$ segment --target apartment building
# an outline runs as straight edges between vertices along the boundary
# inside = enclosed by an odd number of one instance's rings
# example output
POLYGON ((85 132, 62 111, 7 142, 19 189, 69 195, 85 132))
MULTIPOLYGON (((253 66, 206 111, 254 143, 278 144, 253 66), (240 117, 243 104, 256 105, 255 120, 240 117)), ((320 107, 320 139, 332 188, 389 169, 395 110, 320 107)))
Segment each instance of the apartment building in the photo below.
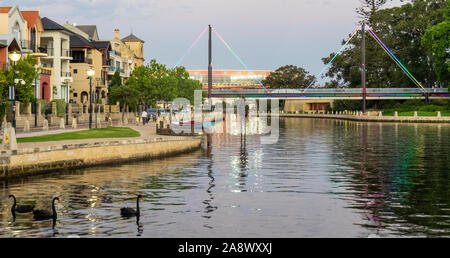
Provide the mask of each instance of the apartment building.
POLYGON ((108 71, 109 81, 117 70, 119 71, 121 78, 125 81, 130 75, 136 66, 142 66, 144 62, 143 53, 143 47, 144 41, 138 38, 132 34, 120 40, 120 30, 115 28, 114 33, 114 39, 110 41, 112 50, 111 55, 111 66, 108 71))
POLYGON ((45 96, 45 100, 48 101, 54 99, 63 99, 67 102, 69 102, 69 96, 71 85, 73 81, 70 70, 70 62, 72 58, 70 54, 70 37, 71 33, 62 26, 54 21, 46 17, 42 18, 44 30, 41 34, 40 45, 40 51, 47 54, 47 56, 41 58, 42 66, 47 70, 51 70, 51 84, 47 87, 43 87, 41 95, 45 96))
POLYGON ((87 104, 90 100, 90 89, 92 85, 92 102, 103 104, 107 104, 108 84, 107 75, 108 71, 107 70, 110 66, 110 56, 111 46, 109 41, 98 41, 98 33, 95 25, 83 25, 79 26, 67 23, 63 26, 68 30, 72 32, 70 44, 71 54, 73 58, 70 63, 71 70, 73 75, 73 79, 71 98, 71 103, 78 103, 87 104), (88 78, 87 71, 91 69, 95 70, 95 74, 92 79, 88 78))

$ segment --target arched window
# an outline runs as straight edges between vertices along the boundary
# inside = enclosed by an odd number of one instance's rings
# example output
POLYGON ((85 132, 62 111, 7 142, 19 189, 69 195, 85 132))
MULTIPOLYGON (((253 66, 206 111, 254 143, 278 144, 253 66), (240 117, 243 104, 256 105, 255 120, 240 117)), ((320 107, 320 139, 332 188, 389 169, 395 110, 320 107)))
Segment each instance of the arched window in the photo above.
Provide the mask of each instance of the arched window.
POLYGON ((81 103, 87 103, 89 101, 88 94, 86 91, 83 91, 81 94, 81 103))
POLYGON ((35 53, 37 49, 36 46, 36 32, 35 28, 31 28, 30 35, 30 46, 29 46, 31 50, 33 50, 35 53))
POLYGON ((18 42, 18 44, 22 46, 21 42, 22 44, 21 30, 20 26, 18 22, 16 22, 13 27, 12 30, 13 35, 16 39, 18 42))

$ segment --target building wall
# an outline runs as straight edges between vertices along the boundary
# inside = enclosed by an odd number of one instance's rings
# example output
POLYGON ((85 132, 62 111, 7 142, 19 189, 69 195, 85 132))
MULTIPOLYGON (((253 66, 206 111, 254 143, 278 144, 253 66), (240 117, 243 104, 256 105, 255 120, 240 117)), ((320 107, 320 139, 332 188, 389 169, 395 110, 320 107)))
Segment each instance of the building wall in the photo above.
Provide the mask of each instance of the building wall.
POLYGON ((8 19, 8 13, 0 13, 0 34, 9 34, 8 19))
MULTIPOLYGON (((95 71, 95 75, 92 79, 92 94, 94 94, 96 87, 96 82, 102 79, 102 71, 103 67, 102 62, 102 52, 96 49, 92 49, 87 52, 89 53, 88 58, 92 58, 92 65, 85 63, 70 63, 72 74, 73 82, 71 86, 72 92, 70 95, 71 100, 75 103, 82 103, 81 99, 84 91, 89 95, 90 87, 90 81, 87 75, 87 71, 91 68, 95 71)), ((107 92, 107 87, 101 87, 100 92, 105 90, 105 95, 107 92)), ((101 99, 101 95, 100 93, 99 97, 103 103, 106 103, 106 99, 101 99)), ((85 102, 86 103, 90 102, 88 98, 85 102)), ((94 95, 91 96, 94 97, 94 95)))
POLYGON ((143 43, 139 42, 124 42, 133 53, 136 56, 135 61, 136 65, 138 66, 142 66, 144 62, 143 45, 143 43))
POLYGON ((7 47, 1 47, 0 50, 0 69, 3 69, 2 65, 7 63, 8 54, 7 49, 7 47))
POLYGON ((49 103, 51 99, 51 95, 50 84, 51 86, 50 77, 52 76, 45 74, 40 74, 40 92, 41 96, 38 97, 42 99, 43 99, 47 102, 45 103, 49 103))
MULTIPOLYGON (((62 56, 61 47, 65 50, 70 50, 70 36, 67 34, 60 31, 44 31, 41 35, 41 46, 49 48, 53 48, 53 56, 45 57, 41 58, 41 62, 45 64, 51 64, 53 69, 51 85, 51 100, 56 99, 64 99, 64 96, 61 96, 61 87, 65 85, 64 80, 67 79, 71 80, 71 77, 62 77, 60 72, 70 72, 70 66, 69 61, 71 58, 62 56), (56 92, 53 92, 53 86, 56 86, 56 92), (53 41, 53 45, 50 47, 50 41, 53 41)), ((68 94, 70 91, 70 82, 67 89, 67 101, 68 99, 68 94)))
MULTIPOLYGON (((24 35, 26 34, 26 22, 23 18, 18 8, 14 7, 10 11, 8 19, 8 34, 14 36, 13 31, 16 26, 14 25, 18 24, 17 30, 18 29, 20 30, 19 37, 20 38, 15 38, 19 41, 23 40, 25 39, 24 35)), ((17 43, 21 44, 20 42, 17 43)))
MULTIPOLYGON (((315 106, 317 109, 317 106, 322 107, 329 105, 332 107, 334 106, 334 100, 286 100, 284 108, 284 111, 288 112, 303 111, 315 111, 315 106), (314 104, 318 104, 319 105, 314 105, 314 104)), ((326 110, 324 109, 326 108, 320 108, 317 110, 322 111, 326 110)))

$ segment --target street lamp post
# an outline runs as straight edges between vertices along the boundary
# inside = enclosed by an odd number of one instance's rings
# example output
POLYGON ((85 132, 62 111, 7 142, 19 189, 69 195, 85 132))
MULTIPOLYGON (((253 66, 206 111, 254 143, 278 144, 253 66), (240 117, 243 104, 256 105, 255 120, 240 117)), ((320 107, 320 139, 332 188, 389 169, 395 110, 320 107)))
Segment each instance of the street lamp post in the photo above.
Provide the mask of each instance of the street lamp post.
MULTIPOLYGON (((37 107, 38 93, 37 88, 38 90, 37 81, 37 76, 35 79, 35 104, 34 102, 35 110, 35 128, 37 128, 38 120, 37 113, 38 115, 37 107)), ((38 65, 35 65, 36 73, 38 70, 38 65)))
POLYGON ((15 65, 18 60, 20 60, 21 56, 21 54, 15 52, 10 54, 9 55, 10 60, 13 62, 13 84, 14 85, 10 86, 9 93, 9 98, 11 101, 11 107, 12 121, 12 125, 15 131, 16 129, 15 109, 15 65))
POLYGON ((88 70, 87 73, 88 76, 90 81, 90 93, 89 97, 90 101, 89 112, 89 129, 93 128, 92 127, 92 78, 95 74, 95 72, 92 68, 88 70))
MULTIPOLYGON (((95 128, 99 128, 97 126, 98 117, 97 119, 97 113, 98 113, 94 108, 95 116, 95 128)), ((96 108, 97 100, 97 90, 95 90, 94 97, 94 104, 96 108)))

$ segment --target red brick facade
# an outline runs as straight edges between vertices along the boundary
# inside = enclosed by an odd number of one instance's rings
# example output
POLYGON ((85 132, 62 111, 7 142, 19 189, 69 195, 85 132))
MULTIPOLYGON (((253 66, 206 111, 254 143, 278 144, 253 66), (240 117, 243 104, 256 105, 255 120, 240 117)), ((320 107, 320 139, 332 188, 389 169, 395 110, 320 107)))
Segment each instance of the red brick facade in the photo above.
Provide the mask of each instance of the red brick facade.
POLYGON ((50 102, 50 95, 51 91, 50 86, 50 75, 46 74, 41 74, 40 77, 40 94, 41 94, 40 98, 43 99, 48 103, 50 102))

